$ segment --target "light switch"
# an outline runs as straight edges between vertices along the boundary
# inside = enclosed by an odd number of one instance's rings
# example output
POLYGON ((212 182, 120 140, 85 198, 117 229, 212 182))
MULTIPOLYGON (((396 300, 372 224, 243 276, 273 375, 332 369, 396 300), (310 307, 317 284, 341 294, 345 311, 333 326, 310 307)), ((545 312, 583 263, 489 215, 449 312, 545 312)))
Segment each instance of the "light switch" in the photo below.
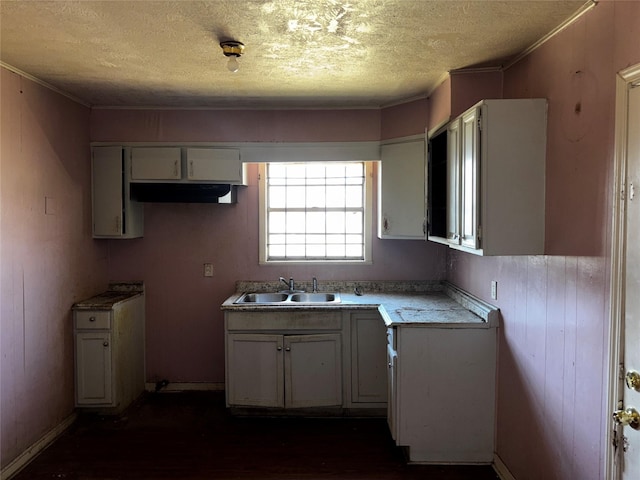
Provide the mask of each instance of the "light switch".
POLYGON ((491 281, 491 297, 493 300, 497 300, 497 281, 491 281))
POLYGON ((213 275, 213 265, 210 263, 205 263, 204 265, 204 269, 203 276, 206 277, 212 277, 213 275))

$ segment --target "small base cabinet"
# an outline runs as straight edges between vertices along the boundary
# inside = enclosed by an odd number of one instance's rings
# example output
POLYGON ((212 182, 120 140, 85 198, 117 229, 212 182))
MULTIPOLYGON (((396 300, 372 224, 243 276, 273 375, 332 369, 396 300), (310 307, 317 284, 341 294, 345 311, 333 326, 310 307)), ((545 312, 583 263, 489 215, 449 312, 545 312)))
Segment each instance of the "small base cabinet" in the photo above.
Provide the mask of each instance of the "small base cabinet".
POLYGON ((407 448, 409 460, 416 463, 489 463, 493 462, 494 444, 496 345, 496 329, 487 327, 469 328, 449 328, 414 326, 389 327, 388 336, 388 386, 389 390, 388 421, 391 434, 397 445, 407 448))
POLYGON ((118 414, 132 403, 144 391, 145 383, 144 335, 144 295, 137 295, 112 305, 109 309, 74 306, 75 384, 76 388, 75 405, 80 408, 90 408, 105 414, 118 414))

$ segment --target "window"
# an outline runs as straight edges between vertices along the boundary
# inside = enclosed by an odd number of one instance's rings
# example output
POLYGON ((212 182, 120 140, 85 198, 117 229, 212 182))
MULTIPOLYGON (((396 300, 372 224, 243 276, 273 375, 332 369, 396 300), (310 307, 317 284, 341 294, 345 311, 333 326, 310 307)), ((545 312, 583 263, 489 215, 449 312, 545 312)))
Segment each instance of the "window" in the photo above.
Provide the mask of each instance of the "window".
POLYGON ((370 262, 371 198, 371 168, 368 162, 310 162, 306 163, 274 163, 262 164, 260 168, 260 199, 261 203, 260 262, 370 262))

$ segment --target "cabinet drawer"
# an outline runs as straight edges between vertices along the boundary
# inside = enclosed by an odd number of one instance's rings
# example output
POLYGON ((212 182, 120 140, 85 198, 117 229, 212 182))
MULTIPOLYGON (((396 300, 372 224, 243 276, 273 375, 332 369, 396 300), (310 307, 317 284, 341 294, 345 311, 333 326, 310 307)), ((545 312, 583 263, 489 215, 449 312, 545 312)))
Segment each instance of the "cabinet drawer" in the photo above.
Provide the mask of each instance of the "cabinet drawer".
POLYGON ((109 329, 111 326, 111 311, 75 311, 75 329, 109 329))
POLYGON ((342 314, 340 310, 331 312, 323 311, 309 311, 292 309, 287 312, 261 312, 257 311, 253 312, 227 312, 226 316, 227 330, 276 331, 282 331, 331 330, 340 330, 342 327, 342 314))

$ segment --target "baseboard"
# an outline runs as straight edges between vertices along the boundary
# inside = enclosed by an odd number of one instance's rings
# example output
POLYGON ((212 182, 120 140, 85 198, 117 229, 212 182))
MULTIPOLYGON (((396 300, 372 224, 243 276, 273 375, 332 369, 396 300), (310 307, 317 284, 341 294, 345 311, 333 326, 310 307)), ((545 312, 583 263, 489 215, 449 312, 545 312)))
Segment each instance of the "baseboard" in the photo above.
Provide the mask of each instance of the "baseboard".
POLYGON ((17 474, 24 468, 41 452, 45 449, 63 433, 66 431, 77 418, 77 414, 73 413, 66 418, 58 425, 46 433, 38 440, 0 471, 0 480, 8 480, 17 474))
MULTIPOLYGON (((169 382, 157 391, 162 392, 172 392, 195 391, 224 391, 224 383, 206 382, 177 382, 175 383, 169 382)), ((146 391, 152 392, 156 391, 156 383, 146 383, 145 386, 146 391)))
POLYGON ((501 480, 516 480, 515 478, 508 469, 504 463, 497 454, 494 454, 493 468, 496 473, 501 480))

